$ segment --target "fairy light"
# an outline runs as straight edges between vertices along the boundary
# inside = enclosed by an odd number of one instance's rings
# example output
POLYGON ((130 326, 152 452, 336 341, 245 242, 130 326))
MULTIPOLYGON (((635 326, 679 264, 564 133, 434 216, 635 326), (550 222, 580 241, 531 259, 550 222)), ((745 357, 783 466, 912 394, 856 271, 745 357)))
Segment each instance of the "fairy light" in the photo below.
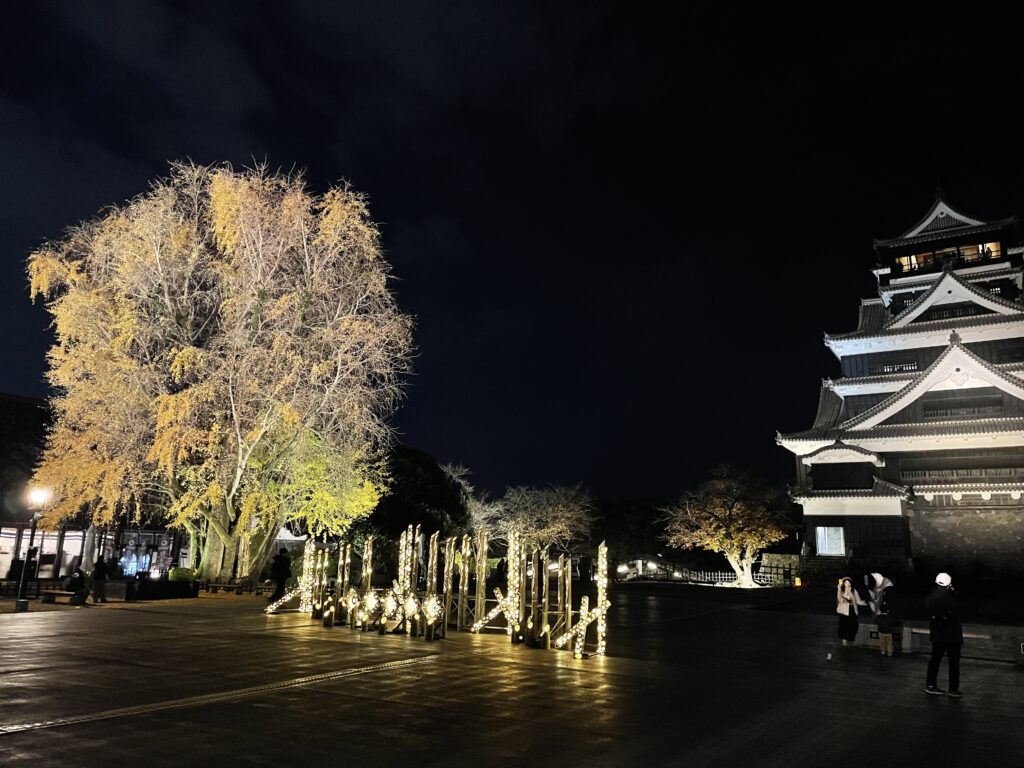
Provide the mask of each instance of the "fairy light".
POLYGON ((475 553, 476 583, 476 590, 473 613, 475 618, 479 619, 486 610, 486 599, 485 595, 487 572, 488 542, 488 535, 485 529, 478 532, 475 553))
POLYGON ((467 615, 468 611, 469 591, 469 564, 472 553, 472 543, 470 535, 466 534, 462 536, 460 556, 460 574, 457 618, 457 628, 462 631, 466 626, 468 619, 467 615))
POLYGON ((582 658, 587 629, 590 623, 596 623, 597 633, 597 644, 596 655, 606 655, 607 613, 611 603, 607 598, 607 546, 603 541, 598 549, 598 573, 597 578, 598 594, 595 608, 591 610, 589 606, 589 599, 586 595, 581 599, 580 616, 578 622, 573 628, 556 639, 555 646, 560 649, 572 640, 574 658, 582 658))
POLYGON ((325 546, 316 550, 314 558, 314 570, 311 617, 315 619, 323 617, 325 612, 325 599, 328 583, 328 574, 326 566, 328 559, 328 551, 325 546))
POLYGON ((270 604, 264 609, 264 613, 271 614, 276 613, 278 609, 288 602, 296 597, 300 596, 300 589, 296 587, 277 600, 270 604))
POLYGON ((445 543, 444 566, 442 581, 442 591, 445 595, 449 595, 452 590, 454 571, 456 537, 451 537, 446 539, 445 543))
POLYGON ((442 617, 443 611, 443 604, 436 594, 427 597, 422 606, 422 611, 426 619, 428 625, 433 626, 442 617))
POLYGON ((409 594, 406 599, 403 606, 406 617, 413 617, 419 612, 419 603, 415 595, 409 594))
POLYGON ((370 591, 365 596, 362 601, 365 611, 371 614, 377 610, 380 604, 380 600, 374 592, 370 591))
POLYGON ((303 560, 303 568, 298 587, 300 598, 299 612, 312 613, 313 607, 313 592, 315 581, 315 557, 316 551, 312 536, 306 539, 303 560))
POLYGON ((445 540, 444 559, 444 567, 442 577, 442 586, 441 619, 443 634, 447 634, 452 604, 452 588, 454 573, 456 538, 451 536, 445 540))
POLYGON ((429 555, 427 573, 427 596, 436 594, 439 549, 438 544, 439 532, 435 532, 429 539, 429 555))
POLYGON ((405 588, 415 593, 417 588, 419 572, 421 562, 422 542, 421 525, 416 525, 415 529, 409 540, 410 549, 409 564, 409 575, 405 588))
POLYGON ((608 549, 604 540, 598 547, 597 599, 599 615, 597 619, 597 645, 596 654, 603 657, 606 652, 607 618, 607 614, 610 607, 610 602, 607 598, 608 578, 608 549))
POLYGON ((555 646, 560 649, 572 640, 574 658, 582 658, 587 627, 597 616, 598 610, 589 611, 589 596, 583 596, 581 600, 579 621, 572 629, 555 640, 555 646))
POLYGON ((408 584, 408 580, 411 572, 409 561, 409 545, 408 540, 412 534, 412 526, 410 525, 407 531, 403 531, 400 536, 399 545, 398 580, 398 585, 404 587, 408 584))
POLYGON ((520 631, 520 592, 523 552, 519 532, 512 531, 509 535, 507 560, 508 566, 507 574, 508 578, 508 595, 504 596, 499 588, 493 589, 498 604, 489 612, 472 626, 471 631, 477 633, 500 614, 504 614, 507 622, 507 634, 511 635, 520 631))
MULTIPOLYGON (((422 598, 416 588, 423 538, 419 526, 410 526, 399 536, 399 576, 383 594, 372 591, 373 539, 368 536, 363 547, 362 582, 358 589, 349 580, 352 547, 349 543, 339 545, 337 594, 327 600, 329 550, 310 539, 306 541, 303 558, 303 569, 298 586, 263 610, 270 615, 298 596, 303 612, 321 611, 325 626, 330 626, 340 610, 345 609, 354 627, 356 619, 364 627, 376 618, 383 634, 385 622, 424 621, 429 628, 447 620, 455 570, 458 538, 445 538, 443 577, 438 585, 440 535, 436 533, 429 538, 429 558, 425 570, 426 590, 422 598)), ((581 599, 578 622, 572 626, 572 607, 567 583, 563 585, 571 568, 571 561, 560 555, 558 563, 549 562, 547 551, 533 553, 531 566, 527 562, 522 536, 513 530, 508 539, 506 593, 495 587, 496 606, 472 624, 470 630, 476 634, 500 615, 505 615, 508 635, 520 636, 522 631, 524 575, 531 571, 536 577, 552 569, 559 571, 559 613, 565 610, 565 621, 558 620, 564 632, 551 642, 554 648, 570 648, 575 658, 584 657, 588 627, 595 624, 597 638, 595 655, 604 656, 607 650, 608 584, 608 548, 604 541, 598 546, 596 575, 597 595, 592 608, 589 596, 581 599)), ((536 614, 526 617, 528 628, 540 637, 553 631, 547 620, 548 590, 545 585, 544 594, 532 596, 533 613, 539 611, 540 625, 536 614)), ((469 575, 469 559, 473 554, 473 540, 463 535, 461 543, 460 583, 460 616, 465 615, 461 600, 469 575)), ((477 538, 476 560, 478 573, 486 573, 486 534, 477 538)), ((478 589, 478 606, 482 610, 482 589, 478 589)), ((428 630, 427 639, 436 637, 428 630)))
POLYGON ((353 587, 350 586, 344 597, 344 605, 347 611, 350 612, 355 610, 360 606, 361 598, 357 590, 353 587))
MULTIPOLYGON (((383 602, 383 613, 385 618, 389 620, 397 620, 399 604, 395 591, 389 589, 385 594, 383 602)), ((397 587, 397 582, 395 586, 397 587)))

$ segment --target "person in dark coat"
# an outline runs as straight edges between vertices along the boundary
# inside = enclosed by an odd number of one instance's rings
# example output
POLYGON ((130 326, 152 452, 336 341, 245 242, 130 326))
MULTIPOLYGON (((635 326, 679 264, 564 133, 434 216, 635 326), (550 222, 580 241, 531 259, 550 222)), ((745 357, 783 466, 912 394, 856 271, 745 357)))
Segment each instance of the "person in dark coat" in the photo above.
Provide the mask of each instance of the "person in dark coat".
POLYGON ((944 694, 959 699, 962 695, 959 689, 960 675, 959 664, 963 640, 963 633, 960 615, 960 605, 958 597, 953 589, 951 576, 946 573, 939 573, 936 578, 936 586, 926 598, 925 605, 929 616, 932 653, 928 666, 925 692, 932 695, 944 694), (945 691, 937 687, 937 677, 943 655, 948 656, 949 674, 949 690, 945 691))
POLYGON ((852 580, 847 577, 840 581, 837 588, 838 634, 844 647, 855 641, 859 627, 858 608, 866 605, 853 586, 852 580))
POLYGON ((85 605, 88 595, 88 591, 85 574, 80 567, 75 569, 68 581, 67 591, 73 592, 72 604, 85 605))
POLYGON ((291 575, 291 561, 289 557, 287 548, 282 547, 277 555, 274 556, 271 566, 271 576, 275 583, 275 589, 269 600, 272 602, 277 600, 284 596, 287 582, 291 575))
POLYGON ((92 596, 94 605, 100 602, 107 603, 106 588, 109 568, 101 556, 96 561, 91 575, 93 583, 92 590, 92 596))
POLYGON ((885 590, 882 590, 881 596, 877 598, 878 610, 876 617, 880 651, 882 655, 892 657, 894 653, 894 633, 900 625, 901 621, 895 608, 889 600, 885 590))

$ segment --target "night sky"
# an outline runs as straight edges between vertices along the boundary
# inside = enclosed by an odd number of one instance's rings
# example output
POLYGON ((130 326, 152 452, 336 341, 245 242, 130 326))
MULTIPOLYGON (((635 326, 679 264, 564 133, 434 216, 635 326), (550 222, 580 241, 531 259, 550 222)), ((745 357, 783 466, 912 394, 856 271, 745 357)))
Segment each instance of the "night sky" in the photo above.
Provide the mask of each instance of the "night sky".
POLYGON ((872 294, 873 237, 897 236, 925 214, 940 184, 950 204, 985 220, 1023 209, 1021 11, 946 10, 938 4, 871 12, 862 4, 820 4, 810 16, 773 4, 752 10, 725 3, 580 3, 364 3, 43 3, 4 7, 0 35, 0 280, 4 325, 0 340, 0 391, 42 397, 48 317, 29 302, 24 266, 29 250, 75 222, 145 190, 172 158, 303 167, 316 190, 344 177, 370 195, 403 309, 417 317, 415 374, 394 422, 402 441, 473 469, 478 486, 498 492, 506 485, 582 482, 596 494, 616 498, 671 497, 721 460, 750 466, 780 483, 789 480, 793 458, 774 443, 775 432, 810 427, 821 377, 837 375, 837 362, 822 344, 822 333, 853 330, 860 297, 872 294))

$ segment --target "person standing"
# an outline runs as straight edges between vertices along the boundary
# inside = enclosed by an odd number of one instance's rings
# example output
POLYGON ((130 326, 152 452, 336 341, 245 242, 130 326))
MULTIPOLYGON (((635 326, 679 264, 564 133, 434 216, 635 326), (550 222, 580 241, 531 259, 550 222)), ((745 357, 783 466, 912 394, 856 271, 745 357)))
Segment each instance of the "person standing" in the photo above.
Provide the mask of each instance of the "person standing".
POLYGON ((287 548, 282 547, 277 555, 274 556, 271 567, 271 576, 275 583, 275 589, 269 600, 272 602, 277 600, 284 596, 287 582, 291 575, 291 561, 289 557, 287 548))
POLYGON ((850 645, 856 638, 859 626, 858 607, 866 605, 854 588, 851 578, 847 577, 841 580, 837 588, 837 604, 836 611, 838 615, 838 634, 844 647, 850 645))
POLYGON ((101 602, 107 603, 106 590, 107 581, 109 570, 107 565, 101 555, 96 561, 91 575, 92 579, 92 595, 94 604, 101 602))
POLYGON ((925 692, 931 695, 947 695, 954 698, 961 698, 959 665, 963 640, 959 598, 954 591, 951 576, 944 572, 938 574, 935 581, 936 586, 925 599, 925 606, 930 618, 930 636, 932 647, 932 654, 928 665, 925 692), (949 690, 945 691, 937 686, 938 673, 943 655, 948 657, 948 669, 949 690))
POLYGON ((900 620, 894 607, 883 590, 881 595, 878 599, 878 608, 876 617, 880 651, 882 655, 892 657, 894 653, 894 632, 900 624, 900 620))

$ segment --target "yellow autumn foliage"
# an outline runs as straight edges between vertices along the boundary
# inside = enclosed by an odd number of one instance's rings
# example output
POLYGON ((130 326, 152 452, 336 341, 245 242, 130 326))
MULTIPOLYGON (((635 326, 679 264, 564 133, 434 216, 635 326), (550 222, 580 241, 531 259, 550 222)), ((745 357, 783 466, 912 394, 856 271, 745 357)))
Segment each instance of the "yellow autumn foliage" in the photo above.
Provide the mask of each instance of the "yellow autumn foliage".
POLYGON ((302 177, 271 172, 264 167, 246 170, 178 163, 145 194, 82 225, 30 255, 28 267, 30 294, 43 300, 52 316, 57 340, 48 357, 55 421, 36 477, 57 493, 51 515, 58 520, 87 510, 98 523, 128 515, 153 514, 231 545, 290 519, 303 519, 316 530, 337 531, 374 508, 382 480, 371 469, 390 432, 385 420, 399 398, 411 343, 411 319, 399 313, 387 287, 389 276, 364 197, 344 186, 317 197, 306 190, 302 177))

